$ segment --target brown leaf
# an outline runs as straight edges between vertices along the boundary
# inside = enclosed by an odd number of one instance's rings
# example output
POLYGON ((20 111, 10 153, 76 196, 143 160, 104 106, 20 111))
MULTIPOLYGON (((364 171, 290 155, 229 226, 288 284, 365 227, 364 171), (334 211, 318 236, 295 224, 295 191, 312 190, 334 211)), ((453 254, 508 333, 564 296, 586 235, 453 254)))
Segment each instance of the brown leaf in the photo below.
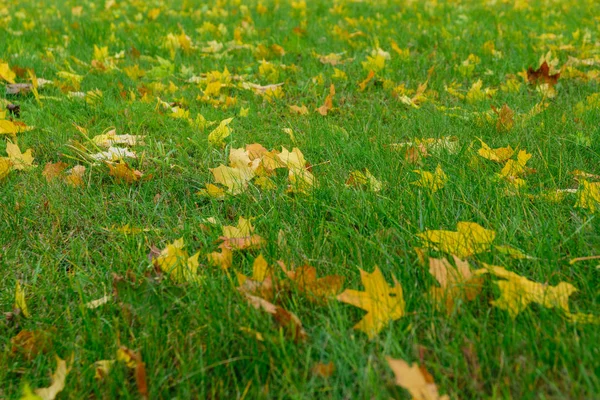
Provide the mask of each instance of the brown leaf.
POLYGON ((326 363, 324 363, 319 362, 312 366, 312 373, 317 376, 324 378, 329 378, 335 371, 335 366, 333 362, 326 363))
POLYGON ((504 104, 499 111, 495 106, 491 106, 493 111, 495 112, 498 117, 496 124, 497 131, 509 131, 514 125, 514 111, 506 104, 504 104))
POLYGON ((47 332, 39 330, 30 331, 28 330, 22 330, 15 336, 11 340, 12 349, 11 350, 12 355, 16 355, 17 353, 29 360, 33 359, 39 354, 48 352, 52 346, 52 341, 50 336, 47 332))
POLYGON ((290 312, 259 297, 245 294, 248 303, 258 310, 262 310, 272 315, 276 322, 285 329, 295 342, 300 342, 305 341, 308 336, 304 329, 300 320, 295 314, 290 312))
POLYGON ((545 60, 537 70, 533 70, 530 66, 527 71, 527 77, 528 81, 532 84, 542 84, 546 83, 553 87, 557 82, 560 77, 560 72, 550 76, 550 68, 547 62, 545 60))
POLYGON ((26 94, 30 92, 33 86, 31 83, 12 83, 6 85, 6 94, 9 95, 13 95, 26 94))
POLYGON ((334 84, 331 84, 329 94, 326 98, 324 103, 321 107, 317 108, 317 110, 321 115, 326 116, 328 113, 333 107, 333 99, 335 95, 335 88, 334 84))
POLYGON ((321 278, 317 278, 317 272, 314 267, 307 265, 302 266, 290 271, 287 270, 282 261, 278 262, 290 280, 292 280, 300 291, 311 295, 311 300, 322 301, 335 296, 338 294, 342 287, 344 280, 343 276, 334 275, 326 276, 321 278))
POLYGON ((42 173, 42 175, 46 178, 47 182, 50 182, 62 174, 62 172, 66 169, 68 165, 65 163, 60 161, 56 163, 47 163, 42 173))
POLYGON ((143 176, 142 172, 132 169, 128 164, 123 162, 113 164, 111 163, 106 163, 109 168, 109 175, 115 177, 115 181, 118 183, 124 182, 130 184, 140 180, 143 176))

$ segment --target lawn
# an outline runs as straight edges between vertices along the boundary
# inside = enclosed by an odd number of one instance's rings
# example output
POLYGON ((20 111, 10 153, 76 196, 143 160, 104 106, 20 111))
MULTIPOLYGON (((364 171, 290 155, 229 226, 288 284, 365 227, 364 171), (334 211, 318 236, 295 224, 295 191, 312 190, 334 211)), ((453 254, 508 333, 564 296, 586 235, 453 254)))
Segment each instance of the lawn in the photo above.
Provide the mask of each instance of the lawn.
POLYGON ((600 219, 600 2, 593 0, 255 1, 137 0, 0 0, 0 307, 0 399, 158 398, 429 399, 590 399, 600 393, 600 219))

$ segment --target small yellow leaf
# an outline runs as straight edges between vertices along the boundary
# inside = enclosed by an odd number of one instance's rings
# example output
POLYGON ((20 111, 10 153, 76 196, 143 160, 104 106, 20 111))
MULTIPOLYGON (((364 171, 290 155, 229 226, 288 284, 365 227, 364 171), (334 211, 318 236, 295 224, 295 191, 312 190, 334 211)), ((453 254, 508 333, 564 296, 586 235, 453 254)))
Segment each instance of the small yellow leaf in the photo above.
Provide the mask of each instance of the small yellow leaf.
POLYGON ((581 180, 581 184, 577 193, 578 195, 578 199, 575 205, 575 207, 585 208, 591 210, 589 211, 594 212, 600 208, 600 182, 590 182, 586 180, 581 180))
POLYGON ((219 147, 224 147, 225 145, 224 139, 230 135, 232 130, 229 125, 234 118, 229 118, 220 122, 219 126, 210 133, 208 137, 208 141, 212 144, 219 147))
POLYGON ((12 71, 7 63, 0 63, 0 78, 8 82, 9 83, 15 83, 16 74, 12 71))
POLYGON ((17 281, 16 285, 15 294, 15 307, 21 310, 21 311, 26 318, 29 318, 30 316, 25 297, 25 293, 20 283, 20 281, 17 281))
POLYGON ((171 279, 178 283, 187 282, 199 282, 199 277, 197 273, 199 265, 198 259, 199 253, 189 256, 187 252, 183 250, 184 244, 183 238, 181 238, 168 245, 163 249, 158 257, 154 259, 154 262, 161 270, 169 275, 171 279))
POLYGON ((436 169, 435 173, 419 170, 414 170, 413 172, 420 174, 420 179, 416 181, 412 182, 412 184, 425 188, 434 193, 444 187, 448 179, 446 175, 439 164, 436 169))
POLYGON ((492 161, 499 162, 504 162, 512 157, 515 151, 509 145, 508 147, 492 149, 484 142, 480 140, 482 147, 478 150, 478 154, 482 157, 492 161))
POLYGON ((394 279, 395 284, 393 288, 388 285, 378 267, 376 267, 373 273, 369 273, 360 269, 361 280, 365 288, 364 292, 348 289, 337 296, 338 300, 352 305, 367 311, 365 317, 353 327, 366 333, 370 339, 374 338, 389 322, 399 319, 405 315, 405 305, 402 288, 398 282, 394 279))

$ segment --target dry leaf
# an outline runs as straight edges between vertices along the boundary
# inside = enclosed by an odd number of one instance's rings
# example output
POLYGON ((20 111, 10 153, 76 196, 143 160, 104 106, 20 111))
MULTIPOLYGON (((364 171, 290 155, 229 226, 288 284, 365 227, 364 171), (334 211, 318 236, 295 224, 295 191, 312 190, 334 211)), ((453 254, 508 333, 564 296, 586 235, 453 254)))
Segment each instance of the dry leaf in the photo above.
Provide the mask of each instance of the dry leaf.
POLYGON ((52 375, 52 379, 50 387, 45 388, 40 388, 35 390, 35 394, 43 400, 51 400, 55 399, 58 394, 64 389, 66 378, 70 370, 70 366, 68 367, 66 361, 61 359, 60 357, 56 356, 57 366, 56 370, 52 375))
POLYGON ((560 76, 560 72, 550 75, 550 68, 547 62, 545 60, 536 71, 530 66, 527 71, 527 77, 528 81, 532 84, 547 84, 551 86, 555 86, 560 76))
POLYGON ((388 356, 386 359, 396 378, 396 384, 402 387, 408 391, 414 400, 450 400, 449 396, 446 395, 440 396, 436 385, 431 376, 427 371, 416 364, 410 365, 402 359, 394 359, 388 356))
POLYGON ((290 312, 259 297, 246 294, 245 297, 250 305, 257 309, 262 310, 272 315, 276 322, 287 331, 294 341, 299 342, 305 341, 308 336, 304 329, 300 320, 295 314, 290 312))
POLYGON ((333 109, 333 99, 335 95, 335 88, 334 84, 331 84, 328 96, 326 98, 324 103, 321 107, 317 108, 317 110, 321 115, 325 116, 327 115, 329 111, 333 109))
POLYGON ((199 253, 196 253, 190 257, 187 252, 183 250, 184 244, 183 238, 181 238, 168 245, 161 252, 153 261, 155 266, 156 266, 169 275, 171 279, 178 283, 187 282, 198 282, 200 278, 197 272, 198 272, 199 263, 198 261, 199 253))
POLYGON ((456 267, 452 266, 446 258, 437 259, 433 258, 429 258, 429 272, 433 275, 440 285, 440 287, 432 287, 430 290, 430 295, 439 309, 444 309, 449 314, 453 311, 456 300, 467 300, 471 301, 478 295, 482 288, 483 283, 483 279, 472 272, 468 262, 462 260, 455 256, 453 256, 456 267))
POLYGON ((317 278, 317 273, 316 268, 306 265, 297 268, 293 270, 287 270, 284 265, 280 260, 279 264, 286 274, 288 278, 294 282, 299 290, 312 296, 313 299, 320 301, 326 300, 335 296, 341 290, 344 280, 343 276, 335 275, 331 275, 320 278, 317 278))

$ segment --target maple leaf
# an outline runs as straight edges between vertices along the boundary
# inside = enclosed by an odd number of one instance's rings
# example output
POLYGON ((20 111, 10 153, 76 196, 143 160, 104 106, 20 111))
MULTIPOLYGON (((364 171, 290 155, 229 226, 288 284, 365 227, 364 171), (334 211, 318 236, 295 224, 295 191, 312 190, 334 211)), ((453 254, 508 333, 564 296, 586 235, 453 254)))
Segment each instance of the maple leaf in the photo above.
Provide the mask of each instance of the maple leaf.
POLYGON ((12 71, 7 63, 1 63, 0 61, 0 78, 6 81, 11 84, 14 84, 15 82, 14 80, 16 76, 16 74, 12 71))
POLYGON ((486 143, 479 139, 482 147, 478 150, 478 154, 482 157, 489 160, 497 162, 504 162, 512 157, 514 153, 514 151, 511 146, 500 148, 493 149, 489 147, 486 143))
POLYGON ((300 106, 294 105, 290 105, 289 107, 290 113, 300 115, 307 115, 310 113, 309 112, 308 108, 304 105, 300 106))
POLYGON ((552 75, 550 73, 550 67, 547 61, 544 61, 536 71, 531 67, 528 68, 527 73, 527 80, 532 84, 547 84, 551 86, 555 86, 560 76, 560 72, 552 75))
POLYGON ((122 160, 126 158, 131 158, 135 159, 138 156, 132 151, 127 148, 123 148, 111 146, 107 151, 93 154, 90 154, 90 157, 98 161, 117 161, 122 160))
POLYGON ((343 284, 344 278, 338 275, 333 275, 317 278, 317 273, 316 268, 308 265, 300 266, 293 270, 287 270, 283 262, 279 261, 279 264, 289 279, 295 283, 297 288, 301 291, 311 295, 313 299, 320 301, 325 300, 336 295, 341 289, 343 284))
POLYGON ((208 141, 212 144, 221 148, 225 147, 224 139, 230 135, 232 130, 229 125, 234 118, 233 117, 221 121, 217 127, 213 131, 209 133, 208 137, 208 141))
POLYGON ((412 184, 425 188, 434 193, 444 187, 448 179, 446 174, 443 171, 440 165, 437 165, 435 173, 419 170, 414 170, 413 172, 420 174, 420 179, 416 181, 412 182, 412 184))
POLYGON ((0 180, 1 180, 7 176, 10 172, 12 168, 12 163, 9 158, 4 157, 0 157, 0 180))
POLYGON ((532 303, 537 303, 547 308, 557 308, 569 314, 569 306, 568 304, 569 296, 578 290, 572 285, 565 282, 560 282, 557 286, 552 286, 532 281, 513 272, 509 271, 502 267, 484 264, 485 269, 491 274, 504 280, 497 281, 496 284, 501 292, 501 296, 497 299, 491 302, 491 304, 501 309, 508 311, 509 315, 514 318, 532 303))
POLYGON ((233 255, 232 250, 223 246, 220 246, 221 250, 220 252, 213 252, 208 254, 207 257, 208 262, 212 265, 220 267, 223 269, 227 269, 231 267, 233 259, 233 255))
POLYGON ((245 294, 255 295, 270 301, 273 298, 274 292, 272 269, 261 253, 255 260, 254 259, 252 276, 248 277, 238 272, 237 277, 239 285, 237 289, 241 292, 245 294))
POLYGON ((469 222, 457 222, 457 231, 437 230, 427 230, 417 236, 425 240, 427 245, 445 253, 453 254, 462 259, 488 250, 496 235, 494 231, 485 229, 477 223, 469 222))
POLYGON ((293 313, 286 310, 279 306, 275 305, 264 299, 256 296, 245 294, 245 297, 250 305, 257 309, 262 310, 272 315, 276 322, 287 331, 294 341, 298 342, 305 341, 308 336, 302 325, 300 319, 293 313))
POLYGON ((11 354, 14 355, 19 354, 23 356, 28 360, 35 358, 39 354, 46 353, 52 348, 52 342, 50 334, 41 330, 36 330, 32 331, 28 330, 22 330, 15 336, 10 339, 11 346, 11 354))
POLYGON ((348 186, 363 186, 367 187, 370 191, 377 192, 381 191, 383 184, 376 178, 371 174, 369 170, 365 168, 364 171, 355 171, 351 172, 349 177, 345 183, 348 186))
POLYGON ((52 375, 52 382, 50 386, 46 388, 39 388, 34 391, 36 395, 43 400, 51 400, 55 399, 58 394, 64 389, 66 378, 71 368, 68 366, 66 361, 57 356, 56 357, 57 366, 56 369, 52 375))
POLYGON ((86 167, 81 165, 74 166, 64 178, 65 183, 71 186, 76 187, 80 187, 84 185, 83 177, 86 171, 86 167))
POLYGON ((499 110, 492 105, 492 109, 496 114, 498 118, 496 123, 496 127, 497 131, 507 131, 511 130, 514 125, 514 111, 505 103, 499 110))
POLYGON ((237 226, 223 226, 223 234, 220 238, 223 242, 221 246, 231 250, 240 250, 252 248, 258 248, 264 246, 265 240, 258 235, 254 234, 254 228, 251 223, 251 220, 240 217, 237 226))
POLYGON ((321 115, 326 116, 333 108, 333 99, 335 95, 335 88, 334 84, 331 84, 330 87, 328 96, 327 96, 323 105, 317 108, 317 110, 321 115))
POLYGON ((288 176, 291 184, 288 191, 295 193, 301 193, 308 194, 310 190, 315 184, 315 179, 313 175, 306 167, 306 161, 302 153, 298 148, 294 148, 291 152, 284 147, 283 146, 281 153, 277 155, 279 159, 289 170, 288 176))
POLYGON ((440 310, 444 308, 449 315, 453 310, 456 300, 466 299, 471 301, 478 295, 482 288, 483 281, 481 277, 474 274, 467 262, 453 256, 456 267, 452 266, 446 258, 437 259, 433 258, 429 258, 429 272, 433 275, 440 285, 440 287, 432 287, 430 290, 430 295, 440 310))
POLYGON ((596 212, 596 210, 600 209, 600 182, 590 182, 584 179, 585 180, 581 180, 581 184, 577 192, 578 196, 578 199, 575 205, 575 207, 585 208, 590 210, 592 212, 596 212))
POLYGON ((32 151, 33 150, 29 149, 22 153, 18 145, 8 142, 6 146, 6 150, 8 157, 12 164, 12 168, 18 170, 27 170, 37 166, 33 164, 34 157, 32 155, 32 151))
POLYGON ((236 195, 244 192, 248 186, 248 182, 252 179, 253 175, 248 173, 247 170, 243 169, 229 167, 221 164, 219 167, 210 169, 216 182, 227 187, 227 192, 232 195, 236 195))
POLYGON ((153 261, 155 266, 156 266, 169 275, 171 279, 178 283, 187 282, 199 282, 199 277, 197 273, 199 265, 198 259, 199 253, 189 256, 187 252, 182 249, 185 245, 182 237, 172 243, 167 245, 153 261))
POLYGON ((104 379, 109 373, 112 367, 116 361, 114 360, 101 360, 94 362, 95 375, 94 376, 95 379, 104 379))
POLYGON ((124 162, 110 163, 106 162, 109 169, 109 175, 114 177, 117 183, 125 182, 126 183, 131 184, 138 181, 142 178, 143 174, 139 170, 135 170, 128 165, 128 164, 124 162))
POLYGON ((47 182, 50 182, 60 176, 65 169, 67 168, 67 164, 60 161, 56 163, 47 163, 44 168, 42 174, 46 179, 47 182))
POLYGON ((20 310, 25 317, 29 319, 30 315, 27 305, 25 297, 25 293, 20 283, 20 281, 17 281, 15 291, 15 307, 20 310))
POLYGON ((416 364, 410 365, 402 359, 394 359, 390 357, 386 357, 388 364, 394 373, 397 385, 402 387, 408 391, 414 400, 450 400, 448 395, 440 396, 436 385, 433 380, 433 377, 422 367, 416 364))
POLYGON ((123 362, 127 367, 134 370, 135 379, 138 392, 144 399, 148 399, 148 390, 145 364, 142 359, 141 354, 130 349, 124 346, 119 346, 116 357, 117 361, 123 362))
POLYGON ((347 289, 336 297, 339 301, 353 305, 368 312, 361 321, 353 327, 366 333, 370 339, 374 338, 389 322, 399 319, 405 315, 405 304, 401 285, 394 279, 395 286, 392 288, 388 285, 379 268, 376 266, 372 274, 360 269, 361 280, 365 288, 365 292, 349 289, 347 289))

